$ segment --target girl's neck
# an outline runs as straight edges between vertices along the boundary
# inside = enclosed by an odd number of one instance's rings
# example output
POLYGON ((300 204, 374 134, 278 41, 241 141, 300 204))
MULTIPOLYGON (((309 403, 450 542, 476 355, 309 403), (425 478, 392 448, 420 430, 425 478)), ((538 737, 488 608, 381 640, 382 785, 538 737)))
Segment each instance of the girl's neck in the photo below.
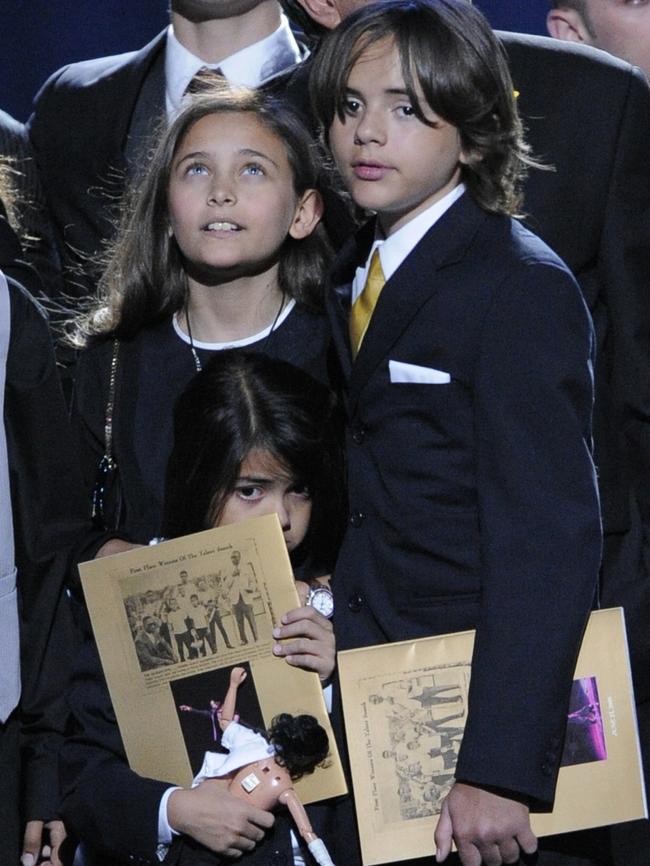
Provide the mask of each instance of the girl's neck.
POLYGON ((192 338, 200 343, 232 342, 253 336, 271 326, 277 318, 284 301, 284 296, 278 285, 276 270, 254 277, 243 277, 224 284, 209 286, 202 285, 190 280, 187 306, 178 313, 178 324, 188 334, 187 318, 189 314, 192 338))

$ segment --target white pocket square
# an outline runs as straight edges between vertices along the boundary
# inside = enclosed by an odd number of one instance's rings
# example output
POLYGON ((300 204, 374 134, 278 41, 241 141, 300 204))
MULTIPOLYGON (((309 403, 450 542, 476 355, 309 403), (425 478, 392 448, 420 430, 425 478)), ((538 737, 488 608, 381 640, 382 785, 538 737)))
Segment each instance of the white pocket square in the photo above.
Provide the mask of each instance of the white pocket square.
POLYGON ((451 381, 451 377, 449 373, 437 369, 405 363, 393 360, 389 360, 389 374, 391 383, 446 384, 451 381))

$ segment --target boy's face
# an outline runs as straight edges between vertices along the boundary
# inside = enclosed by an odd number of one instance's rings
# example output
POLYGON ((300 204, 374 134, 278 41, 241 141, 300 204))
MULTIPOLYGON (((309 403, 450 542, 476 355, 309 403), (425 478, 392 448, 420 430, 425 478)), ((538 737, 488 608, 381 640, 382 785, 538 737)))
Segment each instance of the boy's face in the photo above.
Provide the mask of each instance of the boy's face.
POLYGON ((336 115, 329 133, 330 145, 340 172, 356 203, 363 208, 378 212, 381 229, 389 236, 453 189, 460 182, 460 166, 465 160, 457 128, 436 116, 422 97, 420 103, 428 120, 434 121, 435 126, 427 126, 416 117, 405 87, 398 53, 392 42, 385 40, 371 46, 362 54, 350 73, 345 94, 345 112, 342 122, 336 115))

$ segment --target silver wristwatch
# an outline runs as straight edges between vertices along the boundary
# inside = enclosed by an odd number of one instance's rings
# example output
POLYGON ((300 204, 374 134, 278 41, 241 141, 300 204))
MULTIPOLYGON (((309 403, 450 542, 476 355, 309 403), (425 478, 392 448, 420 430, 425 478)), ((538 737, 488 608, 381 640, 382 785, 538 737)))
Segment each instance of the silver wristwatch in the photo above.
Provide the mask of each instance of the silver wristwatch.
POLYGON ((334 611, 334 601, 332 591, 326 586, 317 582, 313 582, 310 586, 309 592, 306 603, 307 605, 311 606, 325 617, 329 619, 332 618, 334 611))

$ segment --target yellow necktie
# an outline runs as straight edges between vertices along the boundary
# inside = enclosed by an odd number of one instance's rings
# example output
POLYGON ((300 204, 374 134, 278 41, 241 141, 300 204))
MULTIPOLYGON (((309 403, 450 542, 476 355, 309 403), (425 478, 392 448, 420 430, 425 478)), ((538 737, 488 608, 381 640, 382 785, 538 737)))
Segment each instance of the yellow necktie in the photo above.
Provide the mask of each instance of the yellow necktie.
POLYGON ((378 247, 373 254, 369 270, 363 290, 352 305, 349 324, 351 345, 353 358, 357 355, 366 332, 376 304, 386 281, 382 269, 378 247))

